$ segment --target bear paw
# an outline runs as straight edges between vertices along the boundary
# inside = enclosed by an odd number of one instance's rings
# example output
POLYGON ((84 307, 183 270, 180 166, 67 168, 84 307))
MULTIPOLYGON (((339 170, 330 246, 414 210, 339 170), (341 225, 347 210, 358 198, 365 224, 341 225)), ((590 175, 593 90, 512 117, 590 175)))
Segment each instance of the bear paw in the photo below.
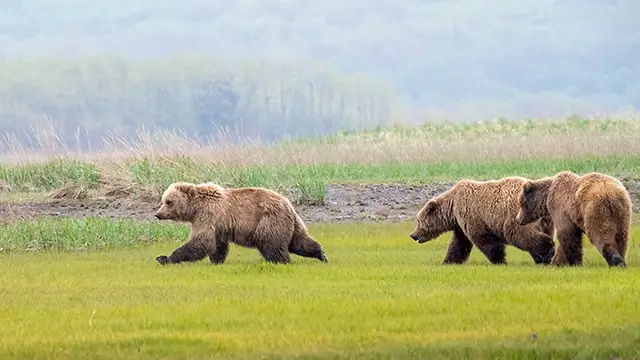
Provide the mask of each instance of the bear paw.
POLYGON ((626 267, 626 263, 625 262, 620 255, 616 254, 613 254, 611 257, 610 266, 626 267))
POLYGON ((320 260, 325 263, 328 263, 328 257, 324 251, 323 251, 321 255, 321 256, 320 260))
POLYGON ((555 255, 555 248, 553 247, 551 247, 546 254, 540 257, 540 263, 544 264, 545 265, 551 264, 552 261, 555 255))
POLYGON ((159 264, 164 265, 168 264, 170 261, 168 257, 164 255, 160 255, 162 256, 158 256, 156 259, 159 264))

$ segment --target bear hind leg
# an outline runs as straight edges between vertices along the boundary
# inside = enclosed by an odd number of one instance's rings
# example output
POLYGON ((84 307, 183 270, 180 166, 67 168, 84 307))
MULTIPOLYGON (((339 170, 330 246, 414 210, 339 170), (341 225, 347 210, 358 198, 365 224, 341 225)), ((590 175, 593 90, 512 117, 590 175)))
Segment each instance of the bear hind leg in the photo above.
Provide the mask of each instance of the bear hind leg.
POLYGON ((291 228, 287 229, 282 227, 281 220, 273 216, 264 216, 261 220, 254 231, 252 242, 259 251, 264 259, 269 262, 286 264, 290 263, 290 256, 288 250, 288 244, 293 232, 291 228))
POLYGON ((290 263, 290 256, 287 250, 280 246, 276 246, 265 244, 258 247, 259 250, 264 259, 269 262, 279 264, 286 264, 290 263))
POLYGON ((214 264, 223 264, 225 261, 228 255, 229 251, 229 243, 225 241, 217 241, 216 244, 216 248, 215 253, 209 255, 210 262, 214 264))
POLYGON ((289 252, 303 257, 314 258, 326 263, 328 262, 328 258, 321 244, 309 236, 304 234, 300 235, 294 234, 293 238, 288 248, 289 252))
POLYGON ((493 265, 506 265, 506 242, 497 236, 491 233, 487 232, 485 233, 471 236, 471 239, 475 244, 478 248, 493 265))
POLYGON ((618 250, 616 235, 610 231, 606 231, 592 230, 588 235, 591 241, 599 251, 610 267, 617 266, 622 267, 626 266, 625 260, 621 255, 618 250))
POLYGON ((473 244, 464 233, 462 229, 458 226, 456 226, 453 232, 452 238, 447 251, 443 264, 461 264, 465 263, 468 259, 473 248, 473 244))
POLYGON ((531 224, 523 226, 517 226, 515 231, 509 242, 519 249, 528 252, 536 264, 542 264, 547 265, 551 263, 556 253, 553 238, 546 233, 538 230, 535 225, 531 224))
POLYGON ((628 247, 628 242, 629 238, 628 231, 625 227, 624 229, 619 230, 616 235, 616 242, 618 251, 623 260, 626 262, 626 255, 628 247))
POLYGON ((293 232, 293 228, 288 228, 282 226, 282 220, 275 216, 265 216, 260 221, 256 227, 249 241, 252 245, 256 247, 264 259, 269 262, 279 264, 287 264, 291 262, 288 249, 288 244, 293 232))
POLYGON ((606 244, 599 250, 609 266, 612 267, 616 266, 621 267, 626 267, 626 263, 624 259, 616 248, 616 246, 611 244, 606 244))

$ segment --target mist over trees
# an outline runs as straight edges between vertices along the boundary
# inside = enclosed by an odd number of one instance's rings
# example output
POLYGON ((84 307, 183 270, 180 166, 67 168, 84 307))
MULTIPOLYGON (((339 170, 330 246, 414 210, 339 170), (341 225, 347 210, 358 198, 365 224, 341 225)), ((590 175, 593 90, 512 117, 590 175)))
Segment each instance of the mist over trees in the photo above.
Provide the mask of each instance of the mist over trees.
POLYGON ((21 130, 50 118, 72 139, 79 128, 95 140, 116 128, 129 132, 141 126, 162 129, 177 128, 196 138, 226 127, 244 136, 278 139, 285 135, 309 135, 388 124, 395 121, 416 122, 431 118, 465 121, 500 116, 512 118, 619 112, 634 113, 640 106, 640 6, 636 1, 527 0, 516 2, 442 1, 330 1, 292 0, 183 1, 115 0, 107 4, 87 1, 0 1, 0 131, 15 132, 22 142, 30 143, 21 130))

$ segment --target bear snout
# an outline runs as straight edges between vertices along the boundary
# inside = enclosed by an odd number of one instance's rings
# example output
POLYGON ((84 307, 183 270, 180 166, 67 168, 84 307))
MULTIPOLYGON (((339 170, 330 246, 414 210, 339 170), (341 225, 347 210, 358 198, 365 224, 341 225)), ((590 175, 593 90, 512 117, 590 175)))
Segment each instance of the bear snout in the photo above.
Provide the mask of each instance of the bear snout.
POLYGON ((415 241, 418 241, 420 238, 420 236, 418 236, 412 233, 411 235, 410 233, 410 237, 415 241))

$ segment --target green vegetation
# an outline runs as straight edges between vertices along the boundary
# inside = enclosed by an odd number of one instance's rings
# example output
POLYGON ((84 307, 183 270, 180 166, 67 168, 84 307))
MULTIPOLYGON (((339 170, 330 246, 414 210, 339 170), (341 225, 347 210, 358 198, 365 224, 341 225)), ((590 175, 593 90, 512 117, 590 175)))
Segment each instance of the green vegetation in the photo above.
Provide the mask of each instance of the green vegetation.
POLYGON ((43 163, 14 166, 0 165, 0 181, 20 191, 47 191, 59 188, 70 183, 92 187, 99 185, 100 181, 100 174, 99 170, 95 165, 71 159, 65 159, 63 158, 43 163))
POLYGON ((420 127, 379 127, 371 131, 346 132, 330 137, 294 138, 279 142, 235 145, 221 142, 203 146, 188 139, 161 135, 151 138, 144 148, 129 143, 128 148, 110 153, 87 153, 30 159, 17 164, 0 164, 0 183, 18 198, 17 193, 28 194, 49 192, 70 186, 81 187, 94 194, 113 193, 116 187, 147 189, 156 196, 174 181, 208 182, 213 181, 228 187, 263 186, 283 192, 297 204, 317 204, 323 202, 327 194, 327 185, 337 183, 373 183, 396 182, 420 183, 454 181, 464 178, 487 179, 516 175, 534 178, 551 175, 566 169, 580 173, 598 171, 624 178, 635 178, 640 172, 640 143, 635 135, 640 131, 640 122, 635 119, 591 119, 569 118, 564 121, 545 122, 500 120, 461 125, 446 123, 426 124, 420 127), (172 143, 183 143, 177 150, 169 148, 172 143))
MULTIPOLYGON (((630 358, 640 355, 638 348, 640 309, 636 300, 640 294, 638 246, 633 242, 629 255, 630 268, 608 269, 593 247, 587 243, 583 269, 563 269, 535 266, 527 254, 509 247, 507 267, 491 267, 477 250, 473 250, 469 265, 455 267, 440 266, 450 235, 419 246, 408 237, 411 223, 379 224, 310 225, 310 230, 324 245, 330 258, 329 264, 294 256, 292 265, 281 266, 264 263, 257 251, 233 246, 226 264, 214 267, 205 261, 161 268, 153 258, 170 252, 184 240, 185 228, 170 224, 112 222, 109 218, 59 222, 40 220, 31 225, 35 230, 21 238, 59 236, 88 244, 89 251, 28 253, 17 251, 2 255, 0 263, 3 315, 0 331, 0 358, 124 359, 129 358, 238 358, 375 359, 438 358, 511 359, 630 358), (135 240, 146 246, 98 251, 100 239, 91 240, 91 234, 105 233, 113 244, 132 244, 135 240), (149 244, 148 236, 157 236, 157 243, 149 244)), ((632 237, 640 237, 640 229, 635 228, 632 237)))
POLYGON ((154 257, 170 252, 187 239, 186 224, 108 218, 106 214, 144 214, 168 184, 176 181, 217 182, 227 187, 262 186, 283 192, 297 204, 322 204, 332 183, 451 182, 464 178, 486 179, 514 175, 536 178, 568 169, 579 173, 598 171, 623 178, 640 179, 639 69, 636 2, 628 1, 550 4, 531 0, 510 3, 421 1, 318 2, 310 12, 308 2, 221 1, 159 2, 132 0, 104 3, 27 0, 6 3, 0 17, 0 159, 0 358, 127 359, 131 358, 314 359, 341 358, 373 359, 436 358, 511 359, 640 358, 640 282, 637 226, 633 229, 627 269, 610 269, 585 238, 586 265, 578 270, 536 266, 527 254, 509 247, 507 267, 491 266, 476 249, 465 266, 440 266, 450 235, 420 246, 408 238, 413 223, 373 224, 309 224, 310 230, 328 251, 329 264, 294 256, 291 266, 265 264, 256 250, 232 247, 227 263, 216 267, 206 262, 160 267, 154 257), (604 113, 618 119, 571 118, 556 122, 528 119, 568 114, 604 113), (438 120, 467 121, 500 116, 526 119, 457 124, 438 120), (6 202, 40 201, 46 197, 63 201, 56 205, 11 205, 6 202), (91 218, 53 218, 44 213, 68 211, 91 218), (70 205, 65 199, 104 199, 94 208, 91 202, 70 205), (426 119, 439 122, 411 126, 426 119))
MULTIPOLYGON (((457 267, 440 266, 450 235, 420 246, 408 237, 414 223, 344 224, 308 224, 313 234, 326 248, 330 264, 294 256, 290 267, 264 263, 257 251, 233 246, 226 264, 212 267, 207 261, 160 268, 154 257, 169 253, 188 238, 186 224, 101 217, 73 218, 38 217, 27 220, 9 210, 0 225, 0 285, 4 314, 0 328, 0 357, 17 358, 252 358, 356 358, 360 359, 413 358, 535 359, 540 358, 627 358, 638 355, 640 308, 636 306, 639 293, 638 247, 633 239, 640 236, 640 227, 633 230, 627 269, 609 269, 593 246, 585 238, 585 266, 579 270, 536 266, 526 253, 509 247, 507 267, 494 267, 475 249, 468 264, 457 267)), ((150 188, 156 196, 172 181, 215 181, 227 186, 264 186, 281 190, 300 203, 319 203, 326 197, 327 184, 349 182, 412 182, 455 181, 462 177, 482 179, 514 175, 539 177, 570 169, 577 172, 600 171, 621 177, 637 178, 640 168, 640 144, 636 136, 640 121, 569 119, 565 122, 551 123, 497 121, 464 125, 432 124, 417 128, 389 127, 319 138, 296 138, 269 144, 199 144, 183 138, 155 134, 142 146, 133 145, 107 153, 53 154, 49 156, 16 152, 0 166, 0 192, 21 201, 47 192, 102 196, 119 191, 136 196, 150 188)))
POLYGON ((141 223, 127 219, 116 219, 97 217, 79 218, 65 218, 59 219, 43 216, 30 221, 23 221, 0 223, 0 252, 45 251, 87 251, 110 250, 128 248, 134 248, 146 245, 174 241, 183 241, 188 238, 189 231, 187 226, 183 224, 173 224, 169 225, 157 222, 141 223))
MULTIPOLYGON (((138 186, 152 186, 158 193, 162 191, 173 181, 181 181, 204 182, 213 181, 229 187, 252 186, 262 186, 278 190, 291 196, 296 203, 305 204, 322 203, 326 196, 327 185, 335 183, 384 183, 388 182, 425 183, 448 181, 456 181, 462 178, 489 179, 512 175, 526 176, 532 178, 548 176, 564 170, 569 170, 581 173, 597 171, 623 177, 632 177, 640 172, 640 155, 612 157, 587 157, 571 159, 554 159, 452 163, 448 162, 428 163, 401 163, 395 162, 370 165, 347 164, 343 165, 298 165, 276 166, 252 166, 244 168, 228 168, 188 162, 176 162, 168 166, 161 164, 150 165, 147 161, 133 163, 129 172, 121 175, 131 177, 138 186)), ((93 173, 93 166, 76 162, 68 162, 61 160, 54 167, 49 164, 12 167, 0 167, 0 178, 19 191, 47 191, 55 189, 58 184, 85 186, 92 188, 99 187, 100 177, 93 173), (51 180, 41 176, 43 167, 53 169, 51 180), (76 170, 80 169, 91 169, 90 177, 76 170)))

